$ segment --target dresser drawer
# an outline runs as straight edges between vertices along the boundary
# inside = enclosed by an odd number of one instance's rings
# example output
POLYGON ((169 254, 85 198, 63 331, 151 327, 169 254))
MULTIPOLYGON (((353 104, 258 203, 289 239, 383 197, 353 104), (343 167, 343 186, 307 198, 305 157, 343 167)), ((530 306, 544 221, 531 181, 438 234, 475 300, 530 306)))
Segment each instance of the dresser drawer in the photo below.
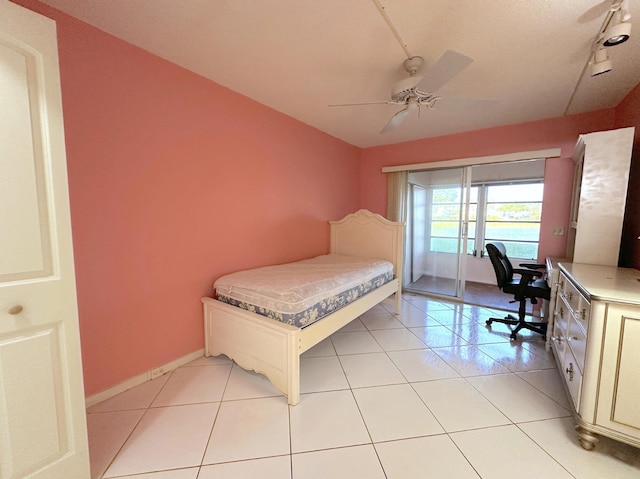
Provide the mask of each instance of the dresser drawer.
POLYGON ((580 391, 582 383, 582 374, 580 370, 577 366, 577 362, 570 348, 567 348, 563 364, 562 373, 563 375, 576 411, 580 412, 579 404, 580 400, 580 391))
POLYGON ((567 323, 566 319, 562 320, 559 315, 559 309, 556 309, 554 314, 553 329, 551 339, 551 345, 559 368, 562 367, 562 362, 564 358, 566 343, 567 323))
POLYGON ((583 297, 581 297, 579 308, 575 312, 574 316, 585 332, 588 332, 588 326, 590 315, 590 302, 583 297))
POLYGON ((570 308, 567 304, 566 300, 563 296, 559 296, 559 300, 556 305, 556 310, 554 320, 554 334, 558 336, 562 341, 565 341, 568 328, 568 324, 570 319, 572 318, 572 314, 570 308))
POLYGON ((584 371, 584 367, 586 346, 586 341, 587 337, 585 332, 582 327, 574 318, 569 322, 567 336, 567 343, 573 354, 580 371, 584 371))
POLYGON ((571 282, 565 277, 562 282, 563 282, 564 286, 562 293, 566 300, 568 305, 572 312, 575 312, 579 310, 580 302, 582 296, 572 282, 571 282))

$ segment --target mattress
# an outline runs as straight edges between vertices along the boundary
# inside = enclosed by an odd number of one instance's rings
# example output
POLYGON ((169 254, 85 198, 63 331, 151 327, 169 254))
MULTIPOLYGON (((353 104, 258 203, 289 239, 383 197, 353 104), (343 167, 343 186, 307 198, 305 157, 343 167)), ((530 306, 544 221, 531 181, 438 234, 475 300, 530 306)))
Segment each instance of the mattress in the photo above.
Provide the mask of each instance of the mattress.
POLYGON ((218 300, 279 321, 302 328, 343 307, 393 279, 393 264, 384 260, 362 258, 342 255, 328 254, 287 264, 270 266, 228 274, 219 278, 214 284, 215 296, 218 300))

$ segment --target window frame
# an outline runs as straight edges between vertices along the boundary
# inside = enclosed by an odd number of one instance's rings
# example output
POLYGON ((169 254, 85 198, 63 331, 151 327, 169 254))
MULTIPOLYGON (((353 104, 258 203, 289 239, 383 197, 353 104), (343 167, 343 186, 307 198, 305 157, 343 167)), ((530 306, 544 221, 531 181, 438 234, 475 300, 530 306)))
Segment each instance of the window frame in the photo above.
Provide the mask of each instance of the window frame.
MULTIPOLYGON (((475 231, 473 236, 467 235, 467 255, 484 257, 487 253, 485 248, 487 228, 487 223, 496 222, 487 220, 487 213, 490 204, 499 202, 489 202, 489 188, 493 186, 516 185, 528 185, 541 184, 544 189, 544 178, 529 178, 516 181, 484 181, 471 184, 471 188, 477 188, 477 202, 470 202, 470 209, 472 204, 476 204, 476 215, 475 220, 469 219, 467 226, 467 231, 475 231), (475 223, 475 230, 469 227, 470 223, 475 223)), ((445 221, 441 218, 433 220, 433 209, 435 204, 433 200, 435 191, 441 189, 447 189, 447 187, 433 187, 427 203, 430 210, 430 218, 428 226, 428 252, 433 253, 452 253, 448 251, 439 251, 432 248, 432 240, 450 238, 445 236, 433 236, 434 223, 445 221)), ((513 243, 527 243, 536 245, 536 255, 539 250, 541 225, 541 214, 539 221, 523 221, 518 223, 538 224, 538 238, 534 241, 527 239, 499 238, 492 239, 489 241, 500 241, 506 244, 513 243)), ((540 205, 540 210, 542 214, 543 197, 538 201, 514 201, 513 204, 536 203, 540 205)), ((518 259, 537 260, 537 258, 522 257, 518 259)), ((442 203, 443 206, 449 206, 449 203, 442 203)))

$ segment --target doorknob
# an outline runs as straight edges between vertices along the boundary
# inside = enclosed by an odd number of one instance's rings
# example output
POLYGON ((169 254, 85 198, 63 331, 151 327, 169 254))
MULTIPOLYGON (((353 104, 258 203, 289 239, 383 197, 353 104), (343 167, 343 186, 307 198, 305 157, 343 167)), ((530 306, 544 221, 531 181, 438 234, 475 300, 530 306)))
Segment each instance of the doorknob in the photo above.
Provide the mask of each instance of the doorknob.
POLYGON ((22 305, 18 305, 11 307, 8 311, 8 313, 12 315, 16 315, 22 312, 23 310, 23 309, 22 305))

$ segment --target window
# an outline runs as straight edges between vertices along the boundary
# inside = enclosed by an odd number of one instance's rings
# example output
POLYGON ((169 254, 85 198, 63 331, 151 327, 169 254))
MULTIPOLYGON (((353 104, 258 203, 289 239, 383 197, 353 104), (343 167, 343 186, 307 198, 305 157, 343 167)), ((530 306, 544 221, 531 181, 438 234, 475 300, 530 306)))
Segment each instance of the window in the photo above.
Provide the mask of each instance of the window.
MULTIPOLYGON (((511 257, 518 258, 537 259, 543 191, 543 181, 530 181, 515 184, 493 183, 473 185, 470 192, 470 202, 468 232, 467 253, 477 255, 484 251, 484 246, 487 242, 500 241, 504 243, 511 257)), ((459 226, 463 212, 461 204, 461 191, 459 187, 438 187, 431 190, 430 251, 435 252, 457 253, 459 226)))
POLYGON ((502 185, 486 185, 486 209, 484 217, 484 227, 483 242, 477 245, 477 250, 483 249, 487 242, 500 241, 504 243, 510 257, 532 259, 537 259, 541 216, 543 189, 543 182, 529 183, 502 185))

